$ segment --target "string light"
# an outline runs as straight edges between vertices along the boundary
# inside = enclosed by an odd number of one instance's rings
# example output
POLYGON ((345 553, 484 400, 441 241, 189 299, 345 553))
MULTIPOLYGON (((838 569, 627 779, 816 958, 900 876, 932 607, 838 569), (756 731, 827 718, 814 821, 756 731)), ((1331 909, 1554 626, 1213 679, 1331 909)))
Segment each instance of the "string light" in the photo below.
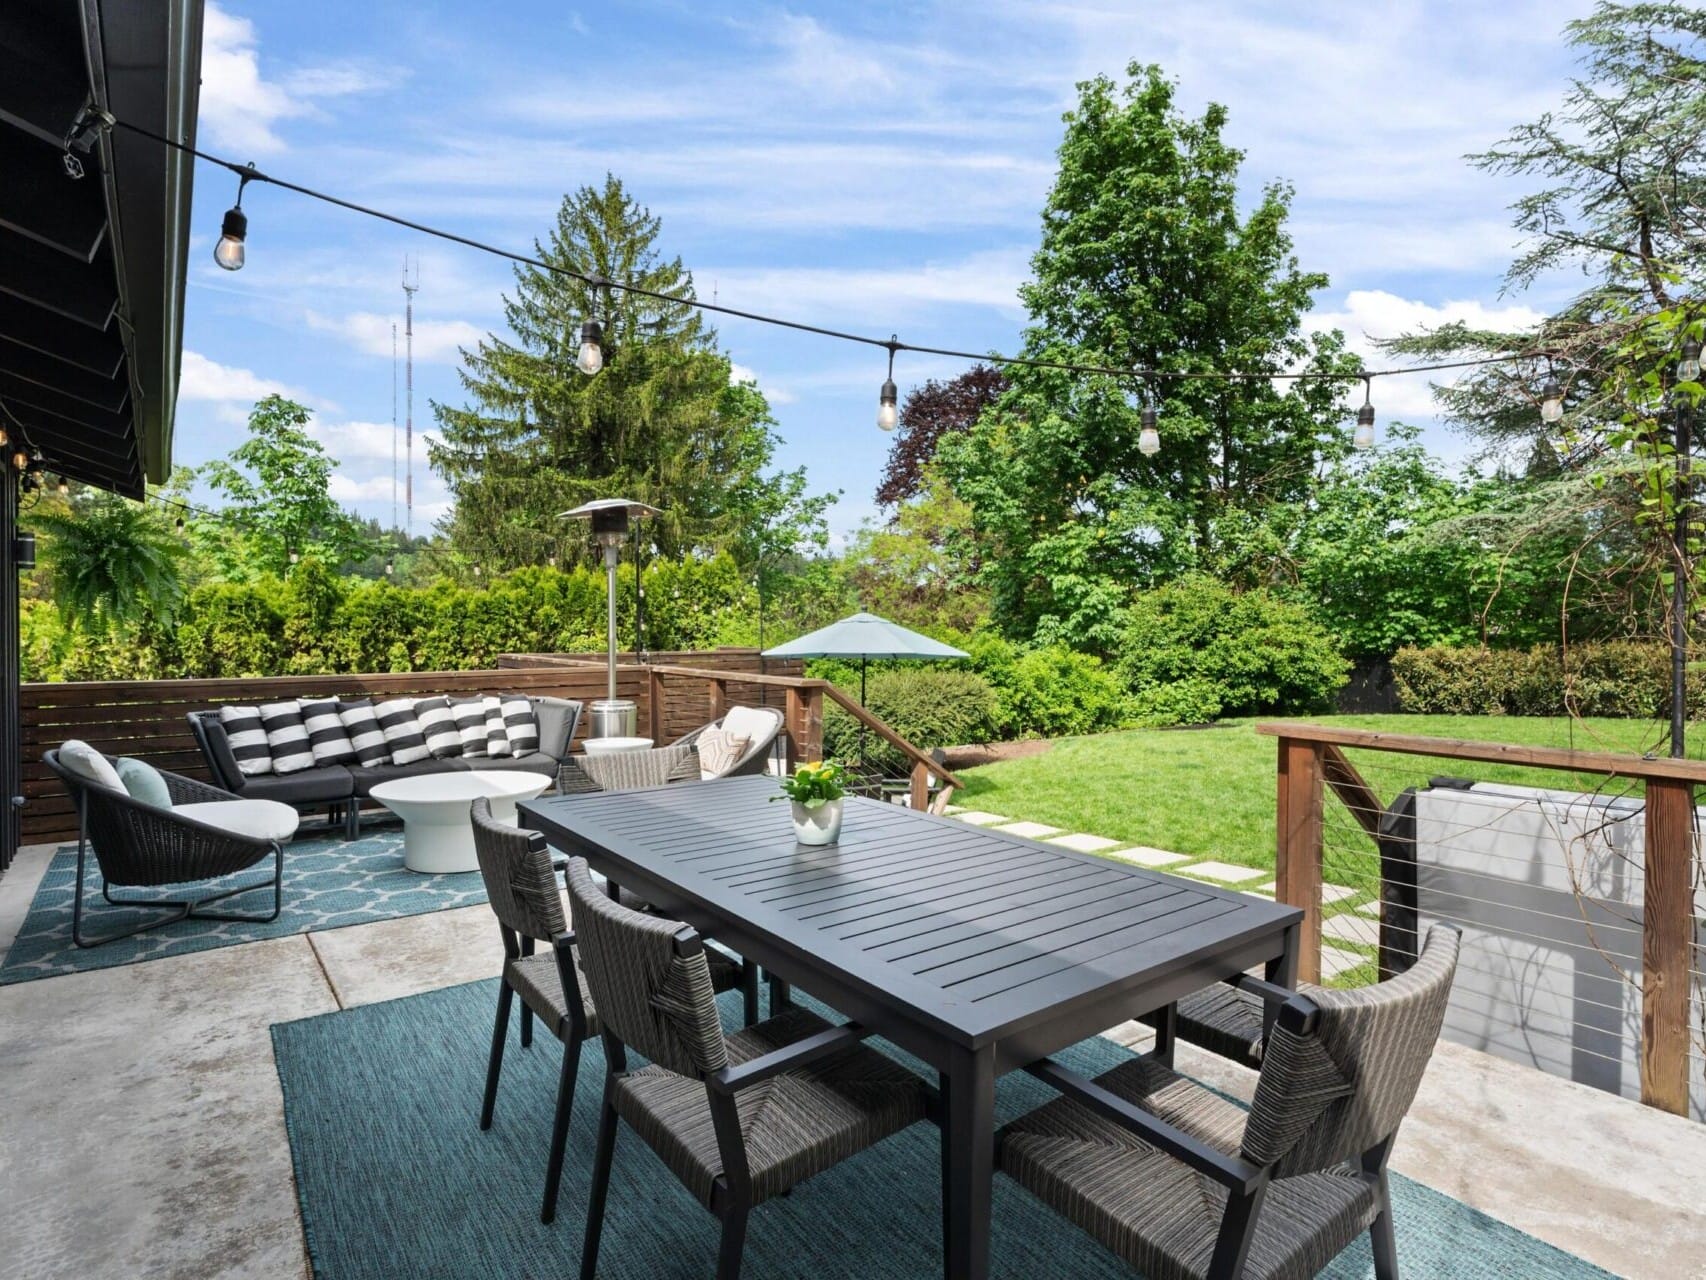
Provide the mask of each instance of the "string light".
POLYGON ((1700 381, 1702 345, 1698 339, 1690 338, 1682 343, 1681 358, 1677 367, 1677 376, 1679 380, 1687 382, 1700 381))
POLYGON ((64 475, 60 475, 56 490, 61 497, 69 496, 70 490, 68 481, 64 475))
POLYGON ((384 572, 387 577, 394 575, 395 566, 393 561, 388 559, 384 567, 384 572))
POLYGON ((1370 379, 1365 378, 1365 404, 1358 409, 1356 420, 1356 427, 1353 437, 1353 447, 1359 450, 1366 450, 1372 448, 1375 442, 1375 412, 1371 402, 1372 384, 1370 379))
POLYGON ((1147 457, 1153 457, 1159 452, 1161 444, 1158 428, 1158 413, 1155 400, 1152 392, 1147 392, 1141 414, 1141 427, 1138 443, 1139 452, 1147 457))
POLYGON ((238 168, 239 184, 236 204, 224 215, 220 237, 215 247, 214 255, 216 263, 222 268, 229 271, 238 271, 246 264, 246 248, 247 218, 241 206, 244 190, 248 182, 259 175, 252 163, 245 168, 238 168))
MULTIPOLYGON (((121 129, 224 168, 240 176, 239 204, 226 214, 226 224, 216 256, 222 266, 234 271, 242 266, 246 217, 240 207, 243 188, 250 180, 264 182, 337 207, 517 263, 576 280, 606 293, 615 290, 664 303, 865 345, 886 347, 891 371, 879 403, 879 427, 891 431, 898 422, 898 396, 892 390, 893 355, 900 350, 1009 367, 1027 367, 1102 376, 1126 377, 1130 371, 1069 361, 969 351, 904 343, 892 334, 889 340, 723 305, 715 301, 667 293, 629 282, 613 281, 368 206, 259 171, 253 164, 242 165, 127 121, 108 119, 102 125, 121 129)), ((1345 374, 1318 370, 1287 373, 1230 371, 1147 371, 1148 377, 1190 380, 1254 381, 1337 381, 1479 367, 1533 359, 1545 353, 1535 349, 1498 355, 1345 374)), ((582 326, 577 365, 590 375, 603 367, 603 326, 590 317, 582 326)), ((1544 417, 1551 402, 1551 423, 1562 416, 1562 393, 1542 403, 1544 417)), ((1549 377, 1548 388, 1557 384, 1549 377)))
POLYGON ((299 563, 299 553, 292 549, 289 553, 289 563, 295 565, 299 563))
POLYGON ((893 368, 895 352, 897 348, 896 335, 891 335, 888 351, 888 369, 887 376, 880 390, 877 424, 880 429, 886 432, 893 432, 898 424, 898 394, 896 385, 893 379, 893 368))
POLYGON ((1547 376, 1541 390, 1541 417, 1546 424, 1555 424, 1562 419, 1564 410, 1563 403, 1563 391, 1552 370, 1549 361, 1547 376))

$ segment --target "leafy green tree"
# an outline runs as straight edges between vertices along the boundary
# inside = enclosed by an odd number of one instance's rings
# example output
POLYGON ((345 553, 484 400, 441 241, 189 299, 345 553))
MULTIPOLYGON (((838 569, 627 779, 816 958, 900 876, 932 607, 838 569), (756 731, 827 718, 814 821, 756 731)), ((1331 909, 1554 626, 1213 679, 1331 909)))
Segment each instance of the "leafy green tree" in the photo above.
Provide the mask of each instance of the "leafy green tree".
MULTIPOLYGON (((679 258, 665 259, 658 249, 661 221, 629 196, 619 180, 608 174, 602 188, 585 187, 563 199, 554 227, 534 253, 552 269, 517 266, 515 291, 504 300, 509 337, 493 334, 463 355, 461 379, 470 401, 464 408, 434 403, 440 438, 429 445, 430 461, 454 494, 456 507, 446 526, 453 552, 495 570, 587 554, 594 550, 580 527, 565 527, 559 514, 591 498, 620 496, 645 501, 664 510, 647 532, 672 557, 690 549, 732 549, 751 532, 779 491, 765 486, 775 444, 767 403, 755 386, 730 386, 731 367, 699 312, 692 308, 693 280, 679 258), (576 369, 581 324, 599 320, 604 334, 602 371, 590 377, 576 369), (590 286, 581 277, 630 285, 645 294, 590 286)), ((771 483, 790 493, 791 480, 773 477, 771 483)))
POLYGON ((1667 632, 1671 593, 1661 589, 1678 574, 1692 576, 1699 532, 1678 531, 1679 508, 1688 503, 1689 483, 1677 464, 1678 410, 1699 409, 1702 387, 1675 377, 1682 344, 1706 331, 1706 226, 1699 215, 1706 192, 1706 11, 1695 4, 1602 2, 1586 17, 1566 24, 1566 37, 1580 54, 1580 72, 1571 82, 1560 110, 1523 125, 1474 161, 1489 172, 1530 178, 1537 188, 1515 205, 1516 224, 1527 244, 1506 275, 1507 288, 1518 291, 1568 269, 1586 277, 1586 286, 1533 332, 1503 333, 1453 325, 1395 340, 1393 351, 1436 359, 1518 356, 1476 371, 1437 392, 1447 416, 1496 455, 1527 455, 1529 484, 1503 512, 1501 547, 1574 530, 1578 542, 1560 561, 1570 606, 1560 617, 1566 638, 1586 613, 1591 633, 1613 616, 1633 634, 1667 632), (1556 378, 1563 393, 1563 420, 1548 424, 1540 411, 1547 378, 1556 378))
POLYGON ((249 417, 247 439, 222 460, 210 461, 197 476, 225 501, 214 516, 198 518, 198 543, 220 561, 226 577, 240 579, 259 573, 285 574, 295 558, 315 557, 334 565, 367 558, 372 549, 362 521, 342 508, 329 494, 329 479, 337 463, 306 430, 311 417, 306 407, 274 393, 257 402, 249 417))
POLYGON ((1243 154, 1223 141, 1227 112, 1215 104, 1194 120, 1175 109, 1175 87, 1157 68, 1132 65, 1124 87, 1104 77, 1082 83, 1061 144, 1059 172, 1043 213, 1043 239, 1022 295, 1031 317, 1023 353, 1036 358, 1154 372, 1146 378, 1111 379, 1026 367, 1009 368, 1010 388, 969 435, 946 438, 937 452, 957 492, 971 507, 983 578, 992 591, 996 621, 1010 634, 1107 652, 1118 641, 1120 608, 1132 587, 1174 576, 1212 559, 1218 518, 1297 499, 1311 489, 1320 461, 1348 450, 1342 384, 1329 380, 1294 381, 1277 388, 1269 375, 1302 371, 1355 374, 1338 332, 1306 335, 1302 324, 1327 277, 1299 268, 1286 225, 1292 193, 1284 184, 1268 185, 1247 214, 1239 211, 1238 170, 1243 154), (1159 404, 1161 448, 1152 458, 1139 451, 1140 388, 1153 392, 1159 404), (1165 375, 1229 369, 1257 375, 1245 380, 1185 380, 1165 375))
POLYGON ((989 594, 977 583, 973 565, 968 565, 960 555, 971 519, 969 507, 955 495, 935 467, 924 466, 914 496, 899 503, 887 523, 867 522, 856 534, 839 563, 859 606, 910 626, 970 632, 989 619, 989 594))
POLYGON ((63 620, 96 635, 133 628, 149 619, 169 622, 183 598, 182 562, 184 549, 159 512, 148 504, 88 490, 65 512, 37 511, 31 523, 50 536, 41 553, 50 578, 53 599, 63 620))

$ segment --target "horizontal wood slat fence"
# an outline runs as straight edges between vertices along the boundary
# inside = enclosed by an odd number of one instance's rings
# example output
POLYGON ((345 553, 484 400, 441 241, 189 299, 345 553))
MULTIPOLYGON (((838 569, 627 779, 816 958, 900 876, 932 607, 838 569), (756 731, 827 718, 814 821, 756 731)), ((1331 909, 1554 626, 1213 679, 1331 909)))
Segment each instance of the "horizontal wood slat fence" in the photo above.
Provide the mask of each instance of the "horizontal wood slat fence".
MULTIPOLYGON (((503 655, 498 669, 473 671, 352 674, 190 680, 33 683, 22 685, 19 750, 22 762, 23 844, 75 840, 75 815, 62 786, 42 762, 42 754, 69 738, 80 738, 108 754, 134 756, 161 768, 205 779, 209 776, 186 719, 189 712, 224 705, 249 705, 319 695, 384 698, 513 691, 590 701, 606 695, 602 657, 595 668, 585 664, 596 655, 564 655, 552 662, 534 661, 542 655, 503 655)), ((652 654, 654 662, 686 662, 738 677, 728 681, 732 700, 759 702, 759 686, 737 676, 758 671, 761 662, 756 649, 732 649, 652 654)), ((673 688, 665 722, 666 742, 707 722, 707 697, 675 699, 673 688)), ((618 669, 618 696, 638 701, 642 726, 649 722, 651 691, 645 668, 625 663, 618 669)), ((765 667, 798 677, 804 664, 764 659, 765 667)))
MULTIPOLYGON (((1277 738, 1277 812, 1276 899, 1304 910, 1299 977, 1305 981, 1320 980, 1325 796, 1331 791, 1370 836, 1378 838, 1386 804, 1345 754, 1347 748, 1431 759, 1519 766, 1639 782, 1644 810, 1644 844, 1634 852, 1643 870, 1640 999, 1640 1093, 1645 1104, 1683 1115, 1689 1109, 1690 1015, 1694 938, 1695 787, 1706 785, 1706 762, 1425 737, 1289 722, 1259 724, 1257 732, 1277 738)), ((1415 931, 1413 868, 1408 887, 1412 900, 1404 903, 1404 886, 1382 875, 1380 905, 1383 952, 1388 932, 1415 931)), ((1565 777, 1555 785, 1570 788, 1574 780, 1565 777)))

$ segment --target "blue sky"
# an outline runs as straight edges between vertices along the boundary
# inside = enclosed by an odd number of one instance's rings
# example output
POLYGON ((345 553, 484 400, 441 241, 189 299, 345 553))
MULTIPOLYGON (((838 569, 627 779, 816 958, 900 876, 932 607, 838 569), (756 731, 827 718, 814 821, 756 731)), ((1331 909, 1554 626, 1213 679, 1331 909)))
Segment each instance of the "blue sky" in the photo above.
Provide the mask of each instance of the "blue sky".
MULTIPOLYGON (((1249 193, 1276 177, 1296 185, 1293 228, 1302 265, 1331 275, 1311 323, 1344 328, 1354 345, 1450 318, 1523 325, 1560 300, 1568 279, 1524 297, 1501 297, 1500 276, 1514 249, 1507 208, 1524 187, 1474 171, 1461 158, 1557 103, 1571 66, 1559 30, 1588 0, 1402 3, 978 3, 821 5, 614 3, 576 10, 534 0, 498 4, 209 0, 200 145, 287 178, 520 250, 549 226, 562 193, 615 172, 663 220, 663 248, 692 268, 701 294, 734 305, 931 345, 1014 350, 1024 317, 1017 303, 1076 80, 1155 60, 1180 81, 1183 106, 1225 102, 1249 193)), ((215 267, 210 251, 236 179, 206 164, 198 172, 176 460, 192 465, 229 451, 254 398, 279 389, 313 406, 319 434, 340 462, 335 491, 349 505, 388 522, 391 513, 392 323, 401 325, 403 256, 417 256, 415 425, 430 431, 429 398, 460 402, 455 350, 501 324, 501 296, 513 281, 502 261, 258 186, 248 192, 249 266, 233 275, 215 267)), ((815 487, 845 491, 831 523, 842 535, 868 516, 888 440, 873 424, 883 353, 734 321, 719 324, 724 349, 770 396, 784 441, 779 461, 806 465, 815 487)), ((1379 384, 1379 416, 1428 424, 1427 379, 1413 376, 1379 384)), ((424 532, 448 504, 417 446, 415 532, 424 532)), ((901 386, 959 371, 961 364, 902 355, 895 374, 901 386)), ((1446 457, 1463 447, 1435 423, 1427 438, 1446 457)))

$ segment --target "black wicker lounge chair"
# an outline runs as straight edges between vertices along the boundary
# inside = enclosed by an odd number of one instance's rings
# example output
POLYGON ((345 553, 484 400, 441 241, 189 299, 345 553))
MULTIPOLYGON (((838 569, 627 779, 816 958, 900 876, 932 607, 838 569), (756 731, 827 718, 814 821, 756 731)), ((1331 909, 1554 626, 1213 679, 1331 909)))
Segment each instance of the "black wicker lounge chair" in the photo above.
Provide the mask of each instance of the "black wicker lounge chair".
POLYGON ((1153 1055, 1136 1058, 1090 1081, 1046 1059, 1026 1069, 1066 1095, 1007 1125, 999 1137, 999 1168, 1152 1280, 1221 1280, 1314 1276, 1362 1233, 1370 1232, 1377 1280, 1398 1280, 1386 1164, 1397 1131, 1411 1104, 1440 1032, 1457 960, 1458 933, 1436 925, 1418 962, 1406 974, 1377 986, 1299 994, 1247 977, 1238 986, 1279 1007, 1267 1041, 1253 1105, 1247 1113, 1217 1093, 1174 1073, 1153 1055))
POLYGON ((868 1033, 856 1025, 835 1026, 798 1006, 727 1037, 719 1020, 704 949, 698 934, 686 924, 626 909, 596 888, 584 860, 571 859, 566 877, 588 985, 599 1005, 608 1068, 581 1268, 582 1280, 594 1277, 619 1121, 630 1124, 681 1181, 723 1223, 716 1278, 737 1280, 749 1210, 925 1117, 927 1086, 895 1060, 858 1043, 868 1033), (629 1045, 647 1057, 651 1064, 631 1072, 626 1064, 629 1045))
MULTIPOLYGON (((190 918, 265 923, 278 919, 282 906, 283 836, 272 838, 238 832, 175 809, 163 809, 135 799, 126 792, 89 781, 61 764, 58 750, 48 750, 43 759, 69 791, 78 814, 79 832, 72 938, 77 947, 90 948, 190 918), (88 854, 92 848, 101 873, 103 898, 113 906, 165 913, 141 925, 91 939, 83 933, 83 903, 88 854), (215 879, 252 868, 270 857, 273 861, 272 879, 187 900, 138 899, 114 896, 114 888, 154 887, 215 879), (269 887, 273 890, 272 910, 264 914, 209 911, 209 904, 269 887)), ((231 793, 175 773, 160 771, 174 805, 195 805, 238 800, 231 793)))

